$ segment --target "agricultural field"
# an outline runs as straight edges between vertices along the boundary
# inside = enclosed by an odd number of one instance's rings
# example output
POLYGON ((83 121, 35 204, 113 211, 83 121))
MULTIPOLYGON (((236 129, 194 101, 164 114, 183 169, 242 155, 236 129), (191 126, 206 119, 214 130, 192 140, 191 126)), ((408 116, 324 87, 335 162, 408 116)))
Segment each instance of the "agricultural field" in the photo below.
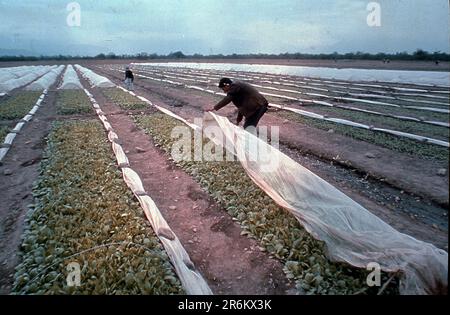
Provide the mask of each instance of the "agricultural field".
MULTIPOLYGON (((448 152, 445 146, 434 146, 419 139, 425 137, 448 143, 448 106, 446 110, 444 105, 431 105, 439 110, 443 109, 445 112, 386 106, 377 104, 370 105, 391 109, 391 115, 411 118, 416 120, 407 120, 327 106, 320 106, 316 104, 288 99, 278 98, 276 104, 313 113, 317 112, 329 118, 345 119, 354 123, 363 123, 369 128, 365 130, 325 120, 315 119, 286 110, 277 111, 273 116, 278 125, 287 124, 291 122, 298 126, 299 121, 305 121, 314 128, 318 128, 328 132, 321 137, 327 137, 326 142, 314 149, 317 155, 322 155, 327 151, 327 145, 331 142, 330 133, 344 135, 343 141, 349 137, 376 145, 375 147, 368 146, 368 150, 390 149, 386 153, 390 161, 396 159, 394 151, 408 153, 403 157, 417 161, 430 159, 427 177, 433 177, 438 182, 445 184, 445 178, 441 178, 435 173, 441 173, 447 168, 448 152), (417 136, 418 140, 369 130, 374 127, 406 133, 417 136), (404 110, 417 112, 417 116, 412 116, 404 110)), ((204 107, 213 105, 220 100, 222 96, 212 94, 222 92, 216 87, 218 78, 225 76, 233 77, 234 73, 205 71, 186 69, 161 68, 148 66, 136 66, 135 72, 142 75, 139 80, 143 88, 151 91, 168 104, 176 106, 186 104, 183 110, 174 109, 175 112, 183 117, 201 117, 204 107), (201 82, 183 81, 179 78, 206 82, 202 88, 201 82), (177 80, 173 74, 177 74, 177 80)), ((392 83, 384 83, 383 87, 387 94, 393 93, 425 95, 425 93, 411 92, 403 92, 403 90, 420 90, 416 87, 405 84, 399 84, 393 87, 392 83)), ((274 79, 272 75, 268 78, 266 74, 241 73, 236 78, 245 78, 251 83, 258 79, 258 85, 262 85, 269 78, 272 82, 283 82, 280 77, 274 79)), ((371 90, 380 91, 379 82, 374 87, 366 83, 358 83, 354 89, 363 89, 367 95, 371 90)), ((380 169, 388 161, 383 161, 377 169, 378 177, 387 177, 398 178, 397 174, 387 174, 380 169)), ((430 96, 438 97, 439 103, 449 102, 439 98, 445 97, 446 89, 436 87, 437 92, 430 96)), ((122 71, 116 66, 101 66, 112 75, 116 75, 115 71, 122 71)), ((344 162, 355 160, 354 150, 350 149, 344 162)), ((232 108, 221 111, 233 121, 232 106, 228 106, 232 108)), ((333 160, 337 156, 344 156, 343 152, 335 152, 335 154, 327 154, 328 159, 333 160)), ((442 198, 433 198, 448 204, 448 193, 443 192, 442 198)), ((367 110, 369 103, 358 103, 357 109, 367 110)), ((279 95, 283 97, 287 96, 285 91, 272 91, 269 93, 279 95)), ((420 194, 423 187, 421 182, 412 192, 420 194)), ((360 171, 373 170, 372 165, 364 165, 360 171)), ((367 157, 363 163, 373 164, 377 162, 367 157)), ((400 106, 398 100, 389 100, 390 105, 400 106)), ((297 98, 310 100, 311 96, 296 95, 297 98)), ((365 151, 359 154, 372 156, 372 152, 365 151)), ((417 170, 413 169, 407 176, 417 174, 417 170)), ((324 80, 320 85, 329 84, 330 80, 324 80)), ((289 138, 294 138, 297 131, 293 131, 289 138)), ((425 107, 421 105, 408 104, 412 107, 425 107)), ((345 141, 346 146, 353 145, 351 141, 345 141)), ((356 108, 355 103, 344 106, 356 108)), ((291 133, 291 128, 285 128, 286 133, 291 133)), ((430 190, 435 190, 436 185, 430 185, 430 190)), ((270 96, 265 96, 271 101, 276 101, 270 96)), ((371 109, 371 111, 379 112, 378 108, 371 109)), ((306 141, 297 137, 296 141, 306 141)), ((274 121, 269 121, 265 124, 270 125, 274 121)), ((286 78, 288 82, 297 82, 286 78)), ((403 180, 411 182, 411 178, 403 180)), ((327 93, 319 92, 322 96, 327 93)), ((327 103, 334 104, 327 99, 327 103)))
MULTIPOLYGON (((409 246, 411 240, 399 235, 408 234, 426 250, 448 254, 449 89, 440 85, 428 86, 411 83, 334 79, 286 74, 145 64, 133 64, 135 93, 124 90, 123 73, 126 64, 91 63, 58 68, 57 78, 43 91, 26 91, 26 85, 13 90, 10 96, 0 100, 0 140, 4 138, 41 98, 40 106, 15 137, 0 165, 2 200, 0 207, 1 267, 0 294, 140 294, 163 295, 201 294, 248 295, 258 294, 307 295, 396 295, 404 293, 404 270, 380 272, 381 286, 367 286, 368 270, 349 253, 350 244, 364 249, 366 234, 355 230, 359 224, 375 229, 380 226, 409 246), (177 141, 173 130, 189 129, 204 118, 205 111, 224 97, 217 84, 221 76, 252 83, 268 99, 270 108, 259 125, 279 128, 279 143, 272 137, 270 145, 288 160, 286 169, 304 169, 306 183, 290 174, 278 175, 282 183, 292 183, 292 194, 305 191, 312 198, 323 200, 323 205, 292 201, 289 194, 259 177, 252 164, 238 161, 175 160, 172 151, 177 141), (316 226, 323 218, 310 209, 318 206, 339 223, 343 216, 337 204, 328 204, 336 194, 345 194, 362 216, 355 221, 348 215, 348 229, 326 225, 316 226), (75 269, 79 284, 75 285, 69 279, 75 269), (346 235, 333 243, 327 235, 346 235)), ((236 108, 231 104, 214 113, 235 122, 236 108)), ((204 134, 199 141, 203 147, 211 140, 204 134)), ((189 143, 195 143, 194 133, 190 133, 189 143)), ((225 150, 218 155, 233 154, 225 150)), ((385 246, 374 241, 373 246, 385 246)))

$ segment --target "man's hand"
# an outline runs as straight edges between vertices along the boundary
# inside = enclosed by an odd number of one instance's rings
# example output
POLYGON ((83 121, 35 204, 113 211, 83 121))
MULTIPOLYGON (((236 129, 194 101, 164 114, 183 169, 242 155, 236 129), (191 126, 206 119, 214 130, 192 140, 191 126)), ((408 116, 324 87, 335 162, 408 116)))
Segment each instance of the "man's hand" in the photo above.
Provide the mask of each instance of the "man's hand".
POLYGON ((204 111, 209 112, 215 111, 215 108, 213 107, 209 107, 211 108, 208 108, 204 111))

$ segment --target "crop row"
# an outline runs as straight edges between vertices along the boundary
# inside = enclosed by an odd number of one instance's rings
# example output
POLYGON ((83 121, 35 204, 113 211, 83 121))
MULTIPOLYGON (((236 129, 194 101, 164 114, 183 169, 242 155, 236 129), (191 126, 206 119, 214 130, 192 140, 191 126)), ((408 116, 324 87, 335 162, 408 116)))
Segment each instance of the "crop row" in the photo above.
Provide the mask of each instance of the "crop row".
POLYGON ((0 104, 0 119, 7 120, 21 119, 23 117, 28 113, 35 104, 42 92, 40 91, 22 91, 12 97, 7 99, 0 104))
POLYGON ((58 90, 56 100, 56 106, 58 114, 65 115, 81 114, 88 113, 92 112, 92 107, 91 107, 89 99, 86 95, 83 90, 58 90))
MULTIPOLYGON (((374 125, 381 127, 390 127, 384 119, 387 117, 399 123, 395 125, 401 131, 407 131, 401 128, 403 122, 411 122, 416 123, 419 131, 422 125, 426 125, 423 127, 432 127, 441 128, 435 124, 427 122, 414 121, 414 119, 425 121, 441 122, 442 123, 448 122, 449 114, 445 113, 426 111, 421 112, 413 109, 403 108, 396 108, 374 104, 363 104, 345 100, 332 102, 328 101, 325 102, 336 106, 323 106, 319 104, 302 103, 298 101, 290 100, 281 100, 274 97, 266 96, 269 102, 282 105, 293 106, 309 111, 317 112, 317 110, 321 110, 325 112, 331 109, 334 116, 332 117, 340 117, 340 115, 345 115, 347 120, 354 120, 353 117, 368 118, 362 121, 364 123, 370 123, 367 121, 372 120, 374 125), (402 119, 386 116, 391 115, 412 118, 410 119, 402 119), (372 111, 378 114, 363 112, 366 111, 372 111)), ((413 128, 409 132, 415 133, 413 128)))
POLYGON ((448 160, 448 148, 420 142, 383 133, 376 132, 369 130, 347 126, 327 121, 319 120, 303 116, 293 113, 285 111, 278 111, 276 114, 281 117, 297 123, 304 124, 316 128, 324 130, 332 130, 337 133, 350 137, 354 139, 372 143, 379 146, 387 148, 391 150, 418 156, 424 158, 442 160, 448 160))
POLYGON ((56 122, 49 136, 48 145, 42 161, 39 178, 33 188, 34 203, 31 207, 26 222, 27 226, 21 247, 21 263, 16 270, 13 292, 20 294, 181 294, 183 290, 167 255, 158 239, 148 224, 139 205, 121 177, 121 173, 116 167, 109 143, 100 123, 96 121, 56 122), (78 264, 80 273, 79 287, 67 279, 73 276, 73 264, 78 264))
POLYGON ((207 71, 203 70, 193 71, 189 69, 160 67, 138 66, 138 69, 160 74, 163 72, 164 74, 169 73, 178 78, 185 76, 191 78, 201 78, 202 81, 209 80, 216 83, 222 77, 227 76, 246 81, 250 81, 273 84, 287 88, 295 87, 310 90, 321 93, 324 92, 330 93, 337 92, 337 94, 346 93, 370 93, 375 95, 380 94, 388 94, 392 98, 405 98, 413 96, 446 100, 445 95, 448 95, 448 89, 444 87, 428 89, 419 88, 415 88, 411 90, 409 84, 407 88, 399 86, 404 83, 374 84, 366 81, 358 82, 338 82, 341 80, 329 80, 317 79, 295 76, 287 76, 278 74, 270 75, 267 74, 242 71, 207 71))
POLYGON ((121 90, 117 88, 105 88, 101 90, 103 94, 109 101, 113 102, 121 108, 127 110, 145 109, 149 106, 144 102, 121 90))
POLYGON ((345 119, 364 124, 410 133, 433 138, 445 141, 449 141, 449 128, 442 126, 435 126, 418 122, 401 120, 390 117, 384 117, 367 113, 359 112, 355 112, 334 107, 326 107, 308 106, 307 110, 316 113, 330 117, 345 119))

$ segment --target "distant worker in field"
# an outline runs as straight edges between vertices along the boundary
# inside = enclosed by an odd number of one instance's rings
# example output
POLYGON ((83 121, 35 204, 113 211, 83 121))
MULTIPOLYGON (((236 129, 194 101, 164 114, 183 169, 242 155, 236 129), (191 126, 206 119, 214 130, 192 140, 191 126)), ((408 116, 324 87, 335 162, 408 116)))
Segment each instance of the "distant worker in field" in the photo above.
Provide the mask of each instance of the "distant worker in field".
POLYGON ((228 78, 222 78, 219 83, 218 87, 222 89, 227 95, 218 103, 214 107, 209 109, 208 111, 217 111, 231 102, 238 108, 238 114, 236 123, 238 126, 245 116, 244 130, 251 126, 256 127, 259 121, 268 109, 268 101, 252 86, 250 84, 238 81, 234 82, 228 78))
POLYGON ((134 90, 133 84, 134 80, 134 76, 132 72, 128 66, 126 67, 125 76, 125 84, 127 89, 130 90, 134 90))

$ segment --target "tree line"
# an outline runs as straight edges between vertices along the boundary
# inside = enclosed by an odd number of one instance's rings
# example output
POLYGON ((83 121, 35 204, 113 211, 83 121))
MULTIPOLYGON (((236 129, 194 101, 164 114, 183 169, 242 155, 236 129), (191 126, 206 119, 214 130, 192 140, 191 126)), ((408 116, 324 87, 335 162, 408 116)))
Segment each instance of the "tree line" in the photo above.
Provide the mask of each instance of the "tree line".
POLYGON ((450 54, 438 51, 432 53, 418 48, 414 53, 400 52, 394 54, 390 53, 380 53, 374 54, 362 52, 340 53, 335 52, 330 54, 283 53, 281 54, 233 54, 225 55, 221 54, 207 55, 197 54, 187 55, 180 51, 172 52, 166 55, 162 54, 150 53, 143 52, 136 54, 123 54, 119 55, 114 53, 110 53, 106 54, 102 53, 95 56, 74 56, 70 55, 36 56, 0 56, 0 61, 29 61, 52 60, 72 60, 76 59, 85 60, 131 59, 145 60, 164 59, 301 59, 344 60, 409 60, 432 61, 450 61, 450 54))

